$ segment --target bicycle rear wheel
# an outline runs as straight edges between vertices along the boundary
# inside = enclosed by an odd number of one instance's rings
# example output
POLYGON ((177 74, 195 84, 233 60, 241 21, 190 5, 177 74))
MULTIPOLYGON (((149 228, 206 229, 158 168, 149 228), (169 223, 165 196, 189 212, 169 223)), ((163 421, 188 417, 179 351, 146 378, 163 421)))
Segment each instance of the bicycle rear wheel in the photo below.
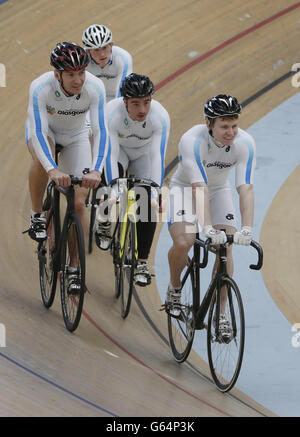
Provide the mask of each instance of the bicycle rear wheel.
POLYGON ((126 226, 126 231, 122 249, 121 250, 121 257, 119 277, 119 290, 121 298, 121 314, 123 318, 127 317, 130 310, 131 303, 132 299, 133 288, 134 282, 134 273, 136 262, 136 243, 135 224, 129 220, 127 221, 129 222, 122 224, 126 226))
POLYGON ((45 307, 49 309, 52 305, 55 297, 57 281, 58 268, 54 264, 55 252, 58 244, 59 236, 59 232, 57 228, 57 224, 55 222, 54 210, 50 208, 46 213, 47 220, 46 225, 47 239, 39 244, 38 249, 39 269, 40 287, 42 300, 45 307))
POLYGON ((85 289, 85 253, 84 238, 81 223, 77 215, 73 214, 69 221, 63 238, 61 250, 61 264, 60 279, 61 301, 63 318, 67 329, 72 332, 77 328, 80 321, 83 305, 85 289), (77 269, 77 280, 80 287, 76 293, 68 291, 68 278, 67 271, 69 266, 76 267, 77 269))
MULTIPOLYGON (((194 285, 194 273, 193 268, 191 268, 181 290, 181 313, 179 317, 171 316, 168 312, 168 330, 170 346, 175 360, 180 363, 186 360, 190 352, 193 342, 195 330, 195 325, 193 307, 194 285)), ((185 278, 186 272, 186 268, 183 273, 183 277, 185 278)))
POLYGON ((241 296, 237 285, 233 279, 226 277, 221 280, 214 293, 209 312, 207 334, 207 341, 208 359, 211 373, 214 381, 218 389, 223 392, 229 391, 234 385, 238 377, 242 363, 244 347, 245 333, 245 325, 243 305, 241 296), (220 298, 222 289, 227 291, 226 308, 225 313, 229 321, 231 332, 230 337, 224 340, 218 331, 218 325, 217 320, 220 314, 220 298))

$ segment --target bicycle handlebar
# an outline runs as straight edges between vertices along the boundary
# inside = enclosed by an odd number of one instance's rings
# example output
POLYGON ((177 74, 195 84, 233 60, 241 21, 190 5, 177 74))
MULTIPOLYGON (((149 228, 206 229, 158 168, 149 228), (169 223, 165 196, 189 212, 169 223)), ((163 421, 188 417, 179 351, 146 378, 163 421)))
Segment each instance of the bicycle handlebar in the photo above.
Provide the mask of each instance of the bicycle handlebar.
MULTIPOLYGON (((197 238, 196 237, 195 243, 200 245, 204 250, 202 262, 198 263, 200 268, 204 268, 207 266, 208 260, 208 252, 210 251, 214 253, 218 251, 210 246, 211 242, 211 239, 209 238, 204 241, 204 240, 197 238)), ((248 268, 255 270, 259 270, 262 268, 263 262, 263 250, 261 246, 256 241, 252 240, 250 244, 257 252, 258 256, 258 260, 257 264, 251 264, 248 268)), ((233 244, 234 239, 233 235, 227 235, 227 243, 224 244, 233 244)))
POLYGON ((158 184, 149 179, 142 178, 136 177, 132 177, 116 178, 111 181, 108 185, 112 187, 114 185, 121 182, 126 182, 127 186, 133 186, 136 184, 141 184, 151 186, 155 188, 160 188, 158 184))
MULTIPOLYGON (((82 182, 82 178, 79 178, 75 176, 71 175, 69 175, 71 179, 71 186, 76 185, 80 185, 82 182)), ((54 182, 55 188, 63 194, 65 195, 67 194, 70 187, 62 187, 57 185, 56 186, 54 181, 51 182, 54 182)))

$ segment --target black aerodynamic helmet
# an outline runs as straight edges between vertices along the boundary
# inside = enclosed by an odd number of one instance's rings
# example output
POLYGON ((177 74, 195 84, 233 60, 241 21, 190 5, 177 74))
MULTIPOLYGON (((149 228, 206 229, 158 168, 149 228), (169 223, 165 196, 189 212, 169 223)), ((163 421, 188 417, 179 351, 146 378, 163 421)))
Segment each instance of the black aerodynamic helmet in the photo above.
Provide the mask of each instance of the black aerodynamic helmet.
POLYGON ((154 94, 154 86, 148 76, 132 73, 124 79, 120 88, 120 92, 122 97, 129 98, 139 98, 148 96, 154 94))
POLYGON ((240 114, 242 110, 242 106, 239 103, 235 97, 229 95, 223 94, 218 94, 212 98, 207 101, 204 106, 204 117, 210 119, 221 117, 232 116, 240 114))
POLYGON ((84 68, 88 65, 89 59, 87 52, 81 47, 76 44, 68 42, 64 42, 62 43, 58 43, 55 48, 51 53, 50 58, 50 63, 56 70, 63 71, 76 71, 80 70, 84 68))

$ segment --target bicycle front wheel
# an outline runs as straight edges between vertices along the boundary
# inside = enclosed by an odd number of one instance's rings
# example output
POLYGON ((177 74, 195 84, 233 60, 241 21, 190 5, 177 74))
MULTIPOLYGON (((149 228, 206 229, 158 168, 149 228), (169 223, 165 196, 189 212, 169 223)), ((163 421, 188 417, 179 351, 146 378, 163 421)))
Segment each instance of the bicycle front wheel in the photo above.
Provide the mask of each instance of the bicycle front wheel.
POLYGON ((122 242, 121 253, 121 257, 119 277, 119 288, 121 299, 121 314, 123 318, 127 317, 130 310, 131 303, 132 299, 133 288, 134 282, 134 273, 136 262, 136 244, 135 223, 129 221, 123 224, 126 228, 124 241, 122 242))
POLYGON ((91 195, 90 210, 89 233, 88 246, 88 254, 92 253, 93 247, 94 238, 95 226, 95 222, 97 206, 97 202, 96 195, 97 191, 96 189, 92 189, 90 194, 89 192, 89 198, 91 195))
POLYGON ((46 212, 47 221, 46 226, 47 239, 39 244, 38 248, 39 270, 40 285, 41 295, 43 303, 46 308, 50 308, 52 306, 55 296, 56 291, 57 279, 58 270, 54 263, 55 252, 58 244, 59 233, 55 224, 55 220, 54 211, 55 210, 51 209, 46 212))
POLYGON ((64 233, 61 250, 61 264, 60 279, 61 301, 63 318, 67 329, 72 332, 77 328, 80 321, 83 305, 85 289, 85 253, 84 238, 81 223, 77 215, 73 214, 67 225, 66 232, 64 233), (70 278, 69 274, 70 270, 69 267, 76 268, 76 283, 78 287, 75 290, 71 288, 69 278, 70 278))
POLYGON ((193 268, 187 267, 191 269, 186 277, 186 268, 183 272, 183 278, 186 278, 181 291, 181 312, 179 317, 175 317, 168 313, 168 330, 170 346, 175 360, 180 363, 186 360, 190 352, 193 342, 195 330, 195 325, 193 307, 194 285, 194 273, 193 268))
POLYGON ((207 346, 209 366, 214 381, 218 389, 223 392, 229 391, 234 385, 238 377, 241 367, 243 357, 245 334, 245 325, 243 305, 241 295, 238 287, 234 280, 228 277, 221 280, 214 293, 209 312, 207 334, 207 346), (217 320, 220 316, 221 306, 224 306, 224 299, 226 303, 225 311, 221 310, 226 316, 229 323, 228 332, 225 337, 220 331, 217 320))
POLYGON ((114 273, 115 279, 115 298, 118 299, 120 295, 120 288, 119 284, 120 276, 120 267, 121 263, 120 252, 120 232, 121 226, 119 221, 116 222, 114 233, 113 231, 113 236, 110 249, 112 257, 113 257, 114 273))

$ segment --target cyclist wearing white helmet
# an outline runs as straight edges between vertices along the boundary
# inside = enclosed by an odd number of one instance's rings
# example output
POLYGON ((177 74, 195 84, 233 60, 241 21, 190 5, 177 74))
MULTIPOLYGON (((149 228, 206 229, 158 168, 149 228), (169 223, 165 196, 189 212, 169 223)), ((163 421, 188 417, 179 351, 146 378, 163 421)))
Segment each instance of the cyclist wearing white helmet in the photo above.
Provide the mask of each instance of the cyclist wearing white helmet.
POLYGON ((83 178, 82 187, 76 186, 75 206, 84 226, 85 199, 89 188, 98 186, 107 152, 108 142, 108 136, 104 109, 105 101, 105 89, 103 83, 91 74, 85 71, 89 60, 86 51, 76 44, 65 42, 56 46, 50 57, 50 62, 55 70, 43 74, 32 82, 30 86, 28 110, 28 117, 26 123, 26 142, 33 159, 29 173, 29 186, 32 205, 31 223, 29 230, 30 237, 38 242, 47 239, 45 228, 45 219, 42 207, 44 191, 49 177, 59 185, 65 187, 69 186, 71 181, 69 174, 83 178), (89 136, 85 121, 87 111, 90 111, 91 125, 94 144, 92 157, 89 136), (63 145, 59 158, 59 164, 55 164, 54 155, 55 144, 63 145), (90 173, 83 175, 84 168, 90 168, 90 173))
POLYGON ((82 37, 82 42, 85 48, 88 52, 90 56, 90 62, 87 68, 88 71, 102 80, 106 90, 106 96, 107 102, 115 98, 120 97, 120 85, 125 77, 132 72, 132 57, 126 50, 114 45, 111 31, 106 26, 98 24, 93 24, 84 31, 82 37))
MULTIPOLYGON (((220 229, 225 229, 226 233, 234 235, 234 242, 238 244, 247 245, 251 243, 254 211, 253 177, 256 159, 255 143, 252 137, 246 132, 238 127, 238 119, 242 109, 236 98, 229 95, 220 94, 208 100, 204 106, 204 116, 207 124, 197 125, 188 130, 181 138, 179 145, 179 162, 177 170, 171 180, 169 188, 169 208, 168 217, 169 231, 173 241, 173 245, 169 251, 170 283, 168 287, 166 299, 166 308, 175 316, 180 315, 180 275, 186 264, 188 253, 194 243, 196 230, 201 230, 206 238, 211 238, 213 244, 217 245, 226 242, 226 234, 220 229), (230 170, 235 166, 235 183, 239 198, 242 229, 238 232, 236 228, 235 212, 230 185, 228 181, 230 170)), ((228 274, 233 275, 233 260, 231 251, 228 247, 228 274)), ((225 321, 221 326, 226 329, 225 321)), ((213 272, 217 265, 217 259, 213 272)))

